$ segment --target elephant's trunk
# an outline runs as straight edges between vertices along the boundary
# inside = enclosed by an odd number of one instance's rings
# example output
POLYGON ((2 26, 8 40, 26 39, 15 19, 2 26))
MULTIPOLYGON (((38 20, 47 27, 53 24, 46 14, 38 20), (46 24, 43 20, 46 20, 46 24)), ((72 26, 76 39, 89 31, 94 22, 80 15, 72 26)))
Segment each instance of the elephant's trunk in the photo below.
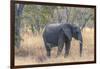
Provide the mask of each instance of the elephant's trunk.
POLYGON ((81 58, 82 54, 83 42, 82 35, 80 35, 80 40, 79 38, 80 42, 80 56, 81 58))
POLYGON ((83 41, 80 41, 80 58, 82 55, 82 53, 83 41))

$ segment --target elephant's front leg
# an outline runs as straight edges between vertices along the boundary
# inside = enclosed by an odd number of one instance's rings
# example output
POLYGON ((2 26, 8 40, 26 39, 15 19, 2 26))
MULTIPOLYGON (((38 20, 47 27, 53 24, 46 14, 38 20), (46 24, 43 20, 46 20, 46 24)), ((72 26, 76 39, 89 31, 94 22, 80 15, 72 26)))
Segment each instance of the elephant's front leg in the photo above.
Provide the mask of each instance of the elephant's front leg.
POLYGON ((58 41, 58 46, 57 57, 60 55, 63 49, 64 45, 64 38, 62 37, 60 37, 58 41))
POLYGON ((60 55, 63 49, 63 45, 59 45, 57 53, 57 57, 60 55))
POLYGON ((65 53, 64 57, 67 57, 69 53, 70 47, 70 41, 66 41, 65 44, 65 53))
POLYGON ((50 59, 51 53, 51 49, 48 49, 47 51, 47 55, 50 59))

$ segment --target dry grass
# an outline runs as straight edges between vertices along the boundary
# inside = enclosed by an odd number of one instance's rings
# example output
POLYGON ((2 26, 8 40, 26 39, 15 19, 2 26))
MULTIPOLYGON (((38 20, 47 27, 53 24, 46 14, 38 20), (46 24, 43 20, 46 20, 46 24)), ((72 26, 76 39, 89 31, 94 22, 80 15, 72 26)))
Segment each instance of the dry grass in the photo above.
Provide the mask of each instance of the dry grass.
POLYGON ((88 61, 93 61, 94 59, 94 30, 92 29, 86 29, 88 28, 84 29, 82 33, 83 35, 83 55, 81 58, 79 55, 79 45, 78 40, 77 42, 74 38, 72 41, 71 45, 70 54, 69 53, 68 57, 64 58, 64 50, 63 50, 61 55, 57 58, 56 59, 57 48, 53 48, 52 50, 52 54, 50 59, 48 59, 46 55, 46 51, 44 45, 43 38, 42 40, 42 35, 38 34, 37 35, 33 35, 32 32, 24 33, 22 37, 24 41, 21 41, 21 45, 19 49, 15 48, 15 65, 23 65, 36 64, 55 63, 62 63, 67 62, 65 63, 74 62, 79 62, 83 61, 81 62, 88 61))

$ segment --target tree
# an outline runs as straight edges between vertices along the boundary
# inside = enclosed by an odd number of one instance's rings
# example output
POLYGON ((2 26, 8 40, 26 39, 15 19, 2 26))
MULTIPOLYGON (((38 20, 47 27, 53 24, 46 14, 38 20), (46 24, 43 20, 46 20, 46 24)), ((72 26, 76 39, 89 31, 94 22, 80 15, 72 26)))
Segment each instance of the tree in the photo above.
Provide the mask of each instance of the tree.
POLYGON ((16 18, 15 23, 15 38, 16 42, 15 40, 15 45, 18 49, 20 45, 21 36, 20 35, 20 31, 21 25, 20 27, 21 23, 21 18, 23 11, 24 5, 22 4, 16 4, 15 7, 15 16, 16 14, 15 20, 16 18))

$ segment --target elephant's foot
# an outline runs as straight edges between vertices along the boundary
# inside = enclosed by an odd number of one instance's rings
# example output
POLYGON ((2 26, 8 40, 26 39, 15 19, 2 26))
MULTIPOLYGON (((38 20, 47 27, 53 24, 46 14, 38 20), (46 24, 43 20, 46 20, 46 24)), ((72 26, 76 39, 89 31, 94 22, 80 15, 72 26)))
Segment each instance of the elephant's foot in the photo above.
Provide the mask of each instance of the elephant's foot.
POLYGON ((47 54, 47 57, 50 58, 51 58, 51 56, 47 54))
POLYGON ((56 59, 59 55, 57 52, 56 59))
POLYGON ((59 57, 61 54, 61 52, 57 52, 57 56, 55 57, 59 57))
POLYGON ((66 52, 64 56, 65 58, 68 57, 69 53, 70 52, 66 52))

